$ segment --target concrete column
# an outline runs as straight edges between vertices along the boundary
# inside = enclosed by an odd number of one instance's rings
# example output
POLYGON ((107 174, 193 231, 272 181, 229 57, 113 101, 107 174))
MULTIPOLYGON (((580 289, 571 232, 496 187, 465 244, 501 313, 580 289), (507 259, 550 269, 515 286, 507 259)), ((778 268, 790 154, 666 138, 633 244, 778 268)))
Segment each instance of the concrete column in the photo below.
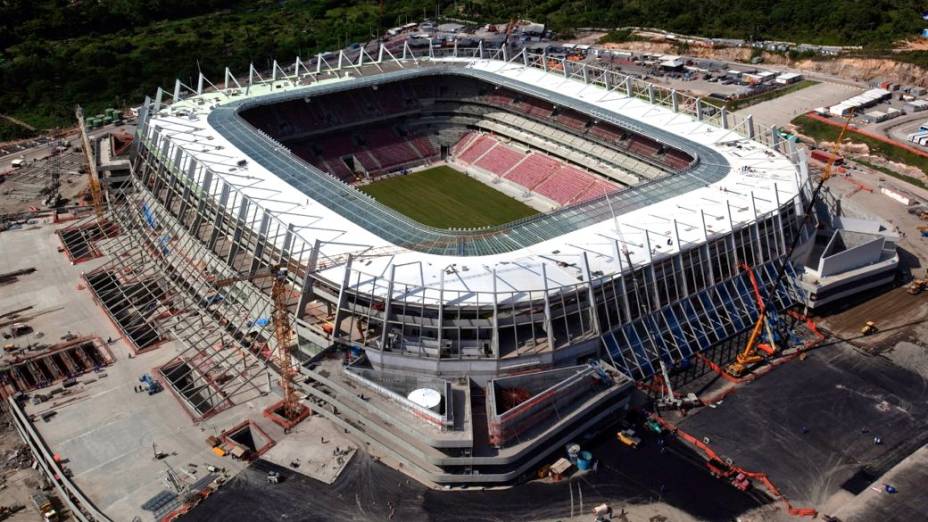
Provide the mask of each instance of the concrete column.
POLYGON ((495 265, 493 271, 493 282, 492 286, 493 292, 493 307, 492 326, 491 349, 496 357, 499 358, 500 351, 499 350, 499 334, 498 311, 497 276, 495 265))
POLYGON ((298 302, 297 314, 297 318, 302 319, 305 315, 305 307, 314 297, 313 287, 315 279, 313 276, 318 262, 318 254, 321 244, 320 240, 317 239, 310 254, 310 258, 303 281, 300 298, 298 302))
POLYGON ((230 193, 230 188, 227 183, 221 181, 222 185, 219 202, 208 245, 209 250, 215 251, 215 245, 218 239, 223 220, 230 193))
MULTIPOLYGON (((445 272, 443 269, 440 274, 439 289, 438 319, 437 321, 438 325, 437 332, 437 341, 439 349, 439 360, 441 357, 441 349, 443 334, 443 306, 444 280, 445 272)), ((423 285, 423 297, 425 294, 425 285, 423 285)), ((425 306, 423 302, 423 308, 425 306)))
POLYGON ((764 255, 765 249, 761 243, 762 234, 760 229, 759 218, 754 191, 749 191, 753 221, 752 228, 755 238, 754 242, 755 248, 755 264, 758 264, 763 261, 767 261, 767 256, 764 255))
POLYGON ((720 120, 722 128, 727 130, 729 128, 728 117, 728 112, 726 108, 722 107, 720 110, 720 120))
POLYGON ((546 264, 542 263, 541 267, 544 292, 544 302, 545 328, 550 351, 554 349, 553 323, 551 317, 551 310, 549 292, 548 281, 546 271, 546 264))
POLYGON ((622 304, 627 318, 631 318, 632 316, 627 294, 628 289, 625 278, 621 249, 619 242, 616 239, 613 243, 615 256, 617 257, 619 280, 622 304))
POLYGON ((698 121, 703 121, 704 116, 702 107, 702 103, 701 98, 697 98, 695 103, 696 117, 698 121))
POLYGON ((387 341, 387 336, 389 329, 388 323, 390 316, 395 277, 396 266, 391 264, 390 277, 389 275, 387 292, 385 298, 385 304, 384 308, 381 338, 381 349, 383 350, 387 341))
POLYGON ((583 276, 587 283, 588 289, 588 297, 590 304, 592 323, 598 335, 602 336, 602 329, 600 324, 596 306, 595 305, 596 302, 592 275, 589 266, 588 254, 585 250, 582 254, 582 263, 581 267, 583 271, 583 276))
POLYGON ((294 238, 294 233, 295 227, 291 222, 287 227, 285 234, 284 241, 281 250, 281 259, 285 259, 290 257, 291 253, 292 245, 294 238))
POLYGON ((676 113, 677 112, 679 111, 678 106, 677 92, 674 88, 674 90, 671 90, 671 103, 672 111, 676 113))
POLYGON ((182 226, 185 221, 185 217, 190 204, 190 199, 191 187, 195 182, 194 174, 195 174, 196 163, 194 158, 190 157, 186 174, 186 178, 181 198, 181 205, 178 214, 178 220, 182 226))
POLYGON ((754 140, 755 138, 755 130, 753 120, 753 115, 748 115, 745 120, 745 124, 747 128, 747 134, 749 139, 754 140))
POLYGON ((778 188, 776 183, 774 183, 774 196, 777 210, 775 219, 776 225, 776 231, 778 238, 778 253, 782 256, 787 254, 787 247, 785 241, 784 228, 784 224, 782 220, 781 205, 778 188))
MULTIPOLYGON (((645 240, 648 258, 648 265, 647 270, 649 270, 651 275, 651 281, 656 283, 657 279, 656 275, 656 271, 654 267, 654 260, 650 249, 652 248, 649 236, 649 232, 645 228, 645 240)), ((657 286, 655 283, 652 287, 651 295, 653 296, 654 301, 651 305, 651 310, 654 311, 658 310, 661 306, 661 297, 658 292, 657 286)))
POLYGON ((270 214, 265 208, 262 213, 257 240, 252 255, 252 261, 249 274, 253 276, 261 265, 261 260, 267 240, 267 235, 270 223, 270 214))
POLYGON ((707 270, 708 282, 708 286, 713 286, 716 284, 712 267, 713 262, 708 243, 709 232, 706 223, 705 214, 704 210, 700 209, 700 219, 702 227, 703 238, 702 247, 705 262, 709 265, 709 270, 707 270))
POLYGON ((242 236, 242 230, 246 219, 250 204, 250 200, 242 197, 231 241, 231 246, 226 258, 227 264, 232 264, 240 248, 239 242, 242 236))
POLYGON ((201 185, 202 189, 197 197, 198 203, 195 217, 190 228, 190 232, 193 233, 198 230, 202 223, 207 202, 207 200, 210 196, 210 191, 212 184, 213 172, 207 169, 206 169, 204 173, 201 185))
POLYGON ((349 254, 345 267, 344 276, 340 287, 336 310, 335 317, 333 323, 333 340, 339 336, 341 322, 344 318, 344 314, 343 310, 347 296, 348 289, 350 282, 351 269, 353 261, 353 255, 349 254))

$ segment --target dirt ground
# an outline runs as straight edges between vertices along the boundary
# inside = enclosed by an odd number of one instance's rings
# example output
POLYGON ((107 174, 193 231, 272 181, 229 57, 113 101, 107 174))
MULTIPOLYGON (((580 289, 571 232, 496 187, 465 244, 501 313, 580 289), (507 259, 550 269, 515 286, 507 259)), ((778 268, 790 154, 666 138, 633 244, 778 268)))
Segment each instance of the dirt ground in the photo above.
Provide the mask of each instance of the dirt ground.
POLYGON ((898 287, 881 293, 870 294, 868 300, 856 299, 845 304, 843 309, 835 310, 832 314, 819 319, 818 323, 840 339, 849 341, 858 346, 867 348, 871 351, 887 350, 899 342, 906 341, 916 343, 925 342, 924 330, 928 322, 928 294, 914 296, 907 293, 904 287, 898 287), (859 330, 868 321, 874 321, 881 332, 874 335, 863 336, 859 330))
POLYGON ((0 507, 8 507, 21 506, 23 507, 10 517, 5 519, 0 514, 0 520, 5 520, 13 522, 22 522, 39 520, 40 516, 31 501, 31 495, 38 490, 43 480, 39 472, 31 468, 33 460, 31 453, 19 436, 6 409, 3 406, 0 410, 0 507))
POLYGON ((23 168, 13 170, 0 178, 0 215, 24 212, 33 207, 41 209, 47 208, 44 201, 52 183, 52 172, 57 169, 59 173, 59 193, 62 205, 75 205, 80 203, 80 194, 86 189, 87 183, 86 175, 78 173, 82 160, 79 150, 71 150, 57 157, 39 159, 23 168))

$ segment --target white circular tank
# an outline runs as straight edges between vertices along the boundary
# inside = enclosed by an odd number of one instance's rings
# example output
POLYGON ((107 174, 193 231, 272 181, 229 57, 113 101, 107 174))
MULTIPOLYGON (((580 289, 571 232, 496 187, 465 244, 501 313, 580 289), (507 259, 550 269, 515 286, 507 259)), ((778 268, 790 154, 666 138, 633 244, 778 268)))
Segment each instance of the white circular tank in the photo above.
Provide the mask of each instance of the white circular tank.
POLYGON ((442 398, 439 392, 430 388, 418 388, 408 394, 407 399, 420 406, 427 409, 431 409, 439 405, 442 398))

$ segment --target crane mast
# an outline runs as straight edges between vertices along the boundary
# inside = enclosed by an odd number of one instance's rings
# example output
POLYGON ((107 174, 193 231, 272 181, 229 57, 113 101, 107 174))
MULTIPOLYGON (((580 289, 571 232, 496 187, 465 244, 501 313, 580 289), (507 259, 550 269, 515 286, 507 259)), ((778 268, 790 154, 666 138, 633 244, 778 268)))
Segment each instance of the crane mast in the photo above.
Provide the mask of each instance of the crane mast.
POLYGON ((296 373, 290 350, 292 335, 287 299, 287 270, 280 267, 274 267, 271 272, 274 279, 272 290, 273 310, 272 319, 277 345, 277 360, 283 397, 282 409, 285 417, 289 419, 296 418, 299 414, 300 410, 293 384, 293 380, 296 373))
POLYGON ((93 205, 98 221, 103 217, 103 197, 102 188, 97 170, 95 161, 93 157, 90 140, 86 129, 82 107, 77 106, 75 110, 80 136, 83 155, 89 178, 89 186, 93 205))
POLYGON ((310 413, 308 409, 298 401, 294 383, 294 379, 298 372, 292 358, 291 347, 293 337, 288 306, 289 290, 287 280, 288 270, 280 265, 271 265, 268 270, 249 275, 235 276, 216 280, 212 282, 216 288, 220 288, 244 281, 253 281, 270 277, 273 281, 271 289, 272 307, 271 315, 274 339, 277 346, 275 361, 279 371, 281 388, 283 397, 277 412, 283 419, 280 423, 284 424, 286 430, 310 413))

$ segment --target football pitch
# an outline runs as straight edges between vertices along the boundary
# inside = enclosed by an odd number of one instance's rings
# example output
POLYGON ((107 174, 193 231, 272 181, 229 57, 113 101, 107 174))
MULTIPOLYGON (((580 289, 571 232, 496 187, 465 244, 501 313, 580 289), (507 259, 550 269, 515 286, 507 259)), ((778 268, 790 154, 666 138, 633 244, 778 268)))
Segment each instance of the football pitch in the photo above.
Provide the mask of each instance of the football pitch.
POLYGON ((440 228, 470 228, 503 224, 520 218, 537 214, 536 210, 494 189, 447 166, 440 166, 410 174, 387 179, 359 188, 381 203, 403 214, 424 224, 440 228))

